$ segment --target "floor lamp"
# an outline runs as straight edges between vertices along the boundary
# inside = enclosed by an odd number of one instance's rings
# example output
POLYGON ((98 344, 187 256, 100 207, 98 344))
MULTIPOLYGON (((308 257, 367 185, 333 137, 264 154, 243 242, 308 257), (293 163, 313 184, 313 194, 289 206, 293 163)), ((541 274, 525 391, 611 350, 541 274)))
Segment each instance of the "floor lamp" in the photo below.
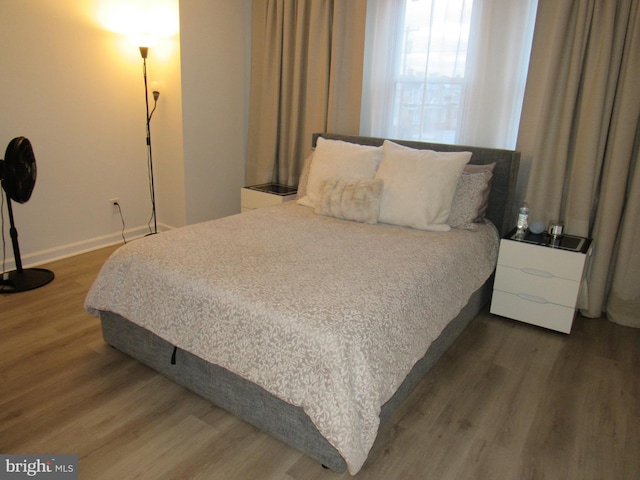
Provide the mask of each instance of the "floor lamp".
POLYGON ((152 92, 154 103, 153 108, 150 113, 149 106, 148 86, 147 77, 147 70, 146 63, 149 47, 145 46, 140 46, 139 48, 143 61, 143 71, 145 95, 146 117, 146 138, 147 152, 148 168, 150 191, 152 207, 152 216, 148 224, 150 224, 153 219, 153 230, 151 230, 151 226, 149 225, 150 234, 157 234, 157 228, 155 194, 152 149, 150 124, 152 116, 155 111, 160 93, 157 90, 152 92))

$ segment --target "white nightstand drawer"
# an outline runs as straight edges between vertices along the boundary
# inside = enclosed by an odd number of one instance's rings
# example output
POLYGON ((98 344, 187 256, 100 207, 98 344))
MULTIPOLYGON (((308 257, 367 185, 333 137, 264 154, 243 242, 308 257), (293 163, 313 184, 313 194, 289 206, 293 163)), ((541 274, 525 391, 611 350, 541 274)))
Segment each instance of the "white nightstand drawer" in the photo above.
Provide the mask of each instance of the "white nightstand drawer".
POLYGON ((535 269, 520 269, 499 265, 496 271, 496 275, 494 285, 495 290, 516 294, 526 294, 545 299, 548 302, 569 307, 574 308, 581 282, 555 276, 548 272, 535 269))
POLYGON ((557 249, 507 240, 502 240, 499 253, 498 264, 507 266, 518 269, 527 269, 541 273, 548 273, 554 276, 577 281, 581 280, 584 264, 584 255, 557 249))
POLYGON ((551 329, 565 333, 570 333, 571 328, 575 314, 575 308, 558 305, 553 303, 539 303, 539 299, 531 297, 494 290, 490 311, 494 314, 510 318, 546 328, 551 329))

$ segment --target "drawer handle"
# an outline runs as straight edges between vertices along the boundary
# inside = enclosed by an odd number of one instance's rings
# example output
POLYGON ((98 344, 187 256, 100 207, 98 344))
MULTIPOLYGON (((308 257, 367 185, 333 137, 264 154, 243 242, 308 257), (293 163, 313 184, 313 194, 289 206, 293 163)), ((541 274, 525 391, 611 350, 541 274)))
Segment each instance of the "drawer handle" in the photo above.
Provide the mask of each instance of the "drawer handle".
POLYGON ((547 278, 551 278, 555 276, 551 273, 546 271, 530 268, 526 268, 526 267, 521 269, 522 272, 532 275, 547 278))
POLYGON ((536 296, 524 293, 518 293, 517 296, 524 300, 526 300, 541 304, 545 304, 549 303, 547 300, 541 297, 536 296))

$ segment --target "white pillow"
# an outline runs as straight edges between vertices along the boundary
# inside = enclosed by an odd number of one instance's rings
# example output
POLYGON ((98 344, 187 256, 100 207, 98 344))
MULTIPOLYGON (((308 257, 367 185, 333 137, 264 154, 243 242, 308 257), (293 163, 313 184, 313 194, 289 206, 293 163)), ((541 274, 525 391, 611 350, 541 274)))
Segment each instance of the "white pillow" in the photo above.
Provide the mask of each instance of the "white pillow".
POLYGON ((423 230, 440 231, 448 231, 450 228, 447 222, 458 179, 464 167, 471 157, 471 152, 440 152, 408 148, 386 140, 383 145, 384 156, 375 178, 384 180, 379 222, 410 227, 423 230))
POLYGON ((311 163, 305 196, 297 200, 298 204, 315 208, 316 202, 320 195, 322 185, 328 180, 360 180, 373 179, 382 159, 383 152, 381 147, 366 146, 337 140, 328 140, 319 136, 311 163))

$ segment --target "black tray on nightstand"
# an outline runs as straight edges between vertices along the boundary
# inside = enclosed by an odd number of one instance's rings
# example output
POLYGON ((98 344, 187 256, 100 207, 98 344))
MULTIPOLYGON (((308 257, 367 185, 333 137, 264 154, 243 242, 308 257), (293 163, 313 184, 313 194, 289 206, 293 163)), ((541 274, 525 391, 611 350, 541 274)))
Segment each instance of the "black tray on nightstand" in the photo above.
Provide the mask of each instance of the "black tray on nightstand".
POLYGON ((267 183, 265 184, 254 185, 246 187, 246 188, 276 195, 283 196, 291 195, 297 193, 297 187, 293 187, 285 185, 274 183, 267 183))
POLYGON ((553 248, 575 252, 586 253, 591 243, 591 239, 570 235, 564 235, 557 237, 553 237, 547 233, 535 234, 528 231, 525 234, 524 238, 517 238, 517 229, 514 228, 513 230, 509 232, 505 238, 510 240, 533 244, 553 248))

